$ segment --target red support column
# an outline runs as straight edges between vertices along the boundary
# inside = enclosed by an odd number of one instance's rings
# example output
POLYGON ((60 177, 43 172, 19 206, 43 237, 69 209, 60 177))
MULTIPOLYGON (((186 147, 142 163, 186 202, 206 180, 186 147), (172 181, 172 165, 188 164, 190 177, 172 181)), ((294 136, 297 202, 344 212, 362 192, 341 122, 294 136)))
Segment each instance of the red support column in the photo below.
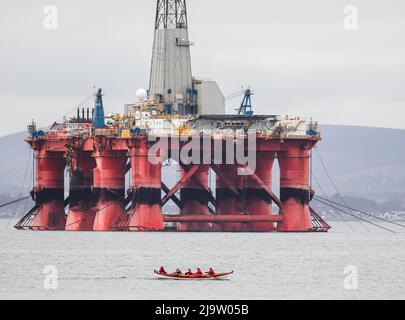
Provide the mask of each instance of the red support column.
POLYGON ((309 186, 309 166, 310 152, 309 148, 302 148, 299 141, 284 144, 283 151, 278 153, 278 159, 280 167, 280 196, 282 204, 281 213, 284 217, 283 222, 279 223, 277 230, 281 232, 305 232, 310 231, 312 225, 309 206, 310 189, 309 186))
MULTIPOLYGON (((217 215, 240 215, 245 212, 244 205, 241 200, 224 180, 217 173, 216 188, 217 210, 217 215)), ((238 165, 218 165, 218 170, 220 170, 222 175, 227 178, 228 182, 241 194, 243 190, 244 177, 238 175, 238 165)), ((224 223, 220 226, 222 231, 231 232, 238 232, 243 231, 242 223, 224 223)))
POLYGON ((145 139, 129 144, 129 155, 131 163, 131 180, 132 186, 130 190, 130 194, 132 198, 132 207, 129 213, 130 217, 128 226, 130 231, 164 231, 164 224, 161 205, 161 173, 162 163, 152 164, 149 159, 149 144, 146 138, 145 139))
POLYGON ((93 183, 93 170, 96 165, 96 163, 90 152, 80 152, 76 155, 75 164, 75 168, 70 177, 70 195, 69 212, 66 224, 66 231, 92 231, 93 229, 96 213, 93 207, 94 201, 92 189, 93 183))
MULTIPOLYGON (((209 216, 210 214, 208 205, 209 201, 209 195, 208 191, 209 183, 208 179, 209 165, 203 165, 199 170, 181 189, 181 201, 182 205, 181 216, 185 216, 200 215, 209 216), (194 180, 194 179, 200 182, 198 185, 194 180)), ((178 231, 209 231, 213 228, 211 223, 194 222, 189 223, 183 223, 179 224, 178 231)), ((181 169, 182 176, 184 177, 187 173, 185 170, 181 169)))
POLYGON ((94 231, 108 231, 115 230, 116 225, 118 222, 126 219, 124 204, 125 194, 125 169, 127 160, 126 151, 111 151, 98 151, 93 154, 97 164, 97 167, 94 171, 94 190, 98 199, 95 207, 96 211, 96 215, 93 228, 94 231))
MULTIPOLYGON (((245 188, 244 193, 246 201, 247 213, 249 215, 272 215, 272 200, 262 186, 258 185, 257 181, 249 176, 246 176, 245 188)), ((275 153, 268 151, 258 151, 257 155, 255 172, 259 178, 263 181, 263 183, 268 189, 272 190, 272 170, 275 157, 275 153)), ((245 225, 245 231, 262 232, 267 232, 274 231, 275 229, 274 223, 258 222, 245 225)))
POLYGON ((64 181, 65 159, 63 153, 49 152, 42 148, 35 151, 36 173, 36 185, 32 191, 33 197, 38 207, 37 212, 32 222, 32 230, 65 230, 66 218, 64 208, 64 181))

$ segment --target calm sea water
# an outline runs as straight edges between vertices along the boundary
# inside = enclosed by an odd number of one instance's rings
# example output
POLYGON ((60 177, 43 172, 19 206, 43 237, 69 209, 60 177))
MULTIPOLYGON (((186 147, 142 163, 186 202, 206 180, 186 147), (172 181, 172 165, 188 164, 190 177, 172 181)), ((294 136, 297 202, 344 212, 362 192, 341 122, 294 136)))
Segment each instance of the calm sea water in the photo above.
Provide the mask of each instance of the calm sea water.
POLYGON ((328 234, 217 234, 195 233, 81 233, 16 231, 10 227, 6 228, 8 220, 0 220, 0 299, 202 299, 405 299, 405 232, 401 230, 394 234, 369 227, 369 233, 359 225, 352 223, 358 232, 353 232, 342 223, 333 224, 334 230, 328 234), (163 264, 169 269, 195 267, 207 268, 211 266, 220 271, 235 270, 235 275, 228 281, 189 282, 156 280, 153 275, 153 270, 163 264), (44 267, 48 265, 56 266, 58 271, 58 290, 44 290, 44 267), (346 290, 344 284, 344 268, 349 265, 356 266, 358 273, 358 290, 346 290))

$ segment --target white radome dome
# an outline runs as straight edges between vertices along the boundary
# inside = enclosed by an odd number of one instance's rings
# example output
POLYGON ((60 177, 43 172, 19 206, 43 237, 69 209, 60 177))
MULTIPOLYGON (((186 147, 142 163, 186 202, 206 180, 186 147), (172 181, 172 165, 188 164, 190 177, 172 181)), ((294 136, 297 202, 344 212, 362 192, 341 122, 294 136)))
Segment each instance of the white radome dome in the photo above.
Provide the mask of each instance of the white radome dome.
POLYGON ((144 89, 139 89, 138 91, 137 89, 136 95, 139 100, 141 100, 141 101, 146 99, 147 97, 147 91, 144 89))

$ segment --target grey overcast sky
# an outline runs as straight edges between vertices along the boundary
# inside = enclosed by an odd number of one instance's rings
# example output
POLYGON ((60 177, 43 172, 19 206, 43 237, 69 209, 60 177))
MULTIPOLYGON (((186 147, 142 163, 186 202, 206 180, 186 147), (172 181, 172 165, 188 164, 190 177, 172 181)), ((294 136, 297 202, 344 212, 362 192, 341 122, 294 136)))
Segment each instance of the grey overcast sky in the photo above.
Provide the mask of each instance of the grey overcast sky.
MULTIPOLYGON (((216 79, 226 96, 238 91, 242 85, 249 85, 257 91, 253 101, 256 113, 311 116, 322 123, 405 128, 405 1, 400 0, 210 0, 188 0, 190 37, 197 44, 191 49, 194 76, 216 79), (344 8, 347 4, 358 7, 359 30, 344 29, 344 8)), ((60 118, 91 94, 93 85, 105 89, 105 103, 108 112, 122 112, 124 103, 136 101, 135 93, 138 88, 147 88, 148 84, 156 0, 45 0, 0 0, 0 103, 2 123, 0 127, 0 136, 24 130, 27 123, 33 118, 42 126, 60 118), (58 9, 58 30, 50 31, 43 28, 44 6, 52 4, 58 9)), ((239 102, 234 100, 227 108, 231 113, 239 102)))

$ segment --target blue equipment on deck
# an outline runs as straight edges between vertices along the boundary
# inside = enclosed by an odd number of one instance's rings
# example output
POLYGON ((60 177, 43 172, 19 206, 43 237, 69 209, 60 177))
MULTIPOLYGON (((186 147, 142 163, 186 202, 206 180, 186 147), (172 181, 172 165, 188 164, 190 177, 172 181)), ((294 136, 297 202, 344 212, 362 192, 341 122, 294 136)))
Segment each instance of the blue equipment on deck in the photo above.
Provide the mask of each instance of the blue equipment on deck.
POLYGON ((104 128, 105 126, 105 117, 103 105, 102 94, 102 89, 98 89, 96 96, 95 108, 93 118, 93 127, 96 128, 104 128))
POLYGON ((240 108, 235 110, 237 111, 239 116, 243 115, 246 116, 253 116, 254 113, 252 109, 251 101, 251 97, 253 94, 253 93, 250 89, 246 89, 244 93, 244 97, 242 102, 240 108))

